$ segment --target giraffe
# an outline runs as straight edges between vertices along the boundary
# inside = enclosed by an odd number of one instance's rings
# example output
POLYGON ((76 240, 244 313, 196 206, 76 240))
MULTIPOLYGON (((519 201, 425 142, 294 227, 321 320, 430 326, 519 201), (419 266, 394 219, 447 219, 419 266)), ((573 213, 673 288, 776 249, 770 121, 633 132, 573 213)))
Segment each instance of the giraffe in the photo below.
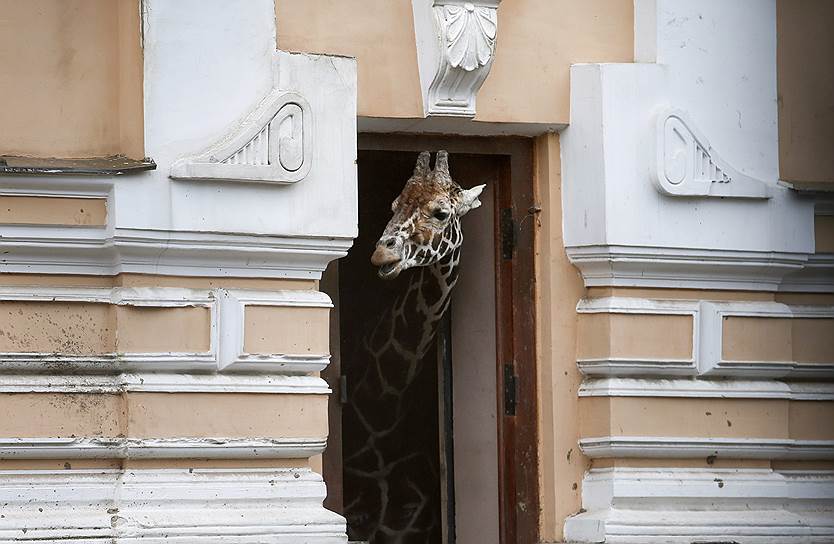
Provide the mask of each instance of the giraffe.
POLYGON ((345 511, 352 538, 376 543, 397 544, 439 542, 441 528, 438 516, 427 508, 438 481, 439 457, 428 455, 423 448, 412 448, 400 442, 403 426, 419 424, 420 407, 415 396, 422 373, 435 371, 424 363, 433 345, 440 321, 449 306, 450 296, 458 276, 457 268, 463 239, 460 220, 467 212, 480 206, 479 196, 485 185, 463 190, 450 176, 447 151, 438 151, 434 170, 430 170, 430 152, 420 152, 412 175, 391 207, 393 215, 376 244, 371 260, 383 280, 393 280, 409 268, 407 287, 379 316, 362 339, 357 361, 362 366, 361 377, 349 386, 348 400, 343 417, 351 419, 350 428, 363 430, 365 436, 344 436, 345 511))

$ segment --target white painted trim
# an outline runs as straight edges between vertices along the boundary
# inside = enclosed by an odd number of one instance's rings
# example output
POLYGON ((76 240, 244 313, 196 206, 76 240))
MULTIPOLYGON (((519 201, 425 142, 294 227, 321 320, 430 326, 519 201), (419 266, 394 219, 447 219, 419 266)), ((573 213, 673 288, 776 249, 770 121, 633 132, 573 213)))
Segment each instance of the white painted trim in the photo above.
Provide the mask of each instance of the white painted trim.
POLYGON ((159 459, 240 459, 263 458, 305 458, 322 453, 326 445, 327 437, 293 438, 240 438, 218 437, 194 438, 179 437, 175 438, 135 438, 115 437, 53 438, 49 437, 21 438, 0 437, 0 459, 80 459, 103 458, 130 459, 150 458, 159 459))
POLYGON ((789 292, 811 292, 830 293, 834 292, 834 253, 816 253, 809 256, 808 263, 800 270, 787 276, 779 286, 779 290, 789 292))
POLYGON ((723 318, 732 316, 751 317, 834 319, 834 306, 785 304, 771 301, 752 301, 658 300, 627 297, 602 297, 594 299, 582 299, 577 305, 577 314, 595 313, 665 315, 691 315, 693 319, 693 356, 691 360, 656 358, 603 358, 577 359, 577 364, 583 374, 591 376, 635 375, 652 376, 676 376, 697 375, 713 377, 720 376, 732 376, 746 379, 763 377, 768 378, 792 377, 805 378, 829 378, 834 376, 834 362, 808 363, 793 361, 728 361, 723 359, 723 318))
POLYGON ((188 276, 282 278, 299 279, 319 279, 330 261, 343 257, 352 244, 352 238, 340 236, 309 236, 303 237, 152 230, 142 229, 80 227, 72 229, 19 226, 3 226, 2 232, 4 252, 0 272, 48 274, 114 275, 124 273, 188 276))
POLYGON ((247 306, 298 307, 332 308, 333 304, 327 294, 317 291, 275 291, 269 292, 246 290, 229 290, 221 289, 219 293, 220 306, 223 316, 223 332, 219 362, 219 370, 275 372, 318 372, 324 369, 329 361, 329 354, 314 355, 294 354, 251 354, 244 351, 244 336, 245 310, 247 306))
POLYGON ((570 260, 581 272, 586 286, 653 287, 699 289, 777 291, 787 274, 801 270, 810 258, 808 253, 732 250, 719 250, 695 248, 670 248, 638 246, 606 245, 566 246, 566 251, 570 260))
POLYGON ((314 141, 312 111, 306 99, 299 93, 273 89, 246 118, 206 151, 177 161, 171 166, 170 177, 176 179, 216 180, 262 182, 282 184, 298 182, 306 177, 312 165, 314 141), (284 125, 288 122, 292 125, 289 134, 284 133, 284 125))
POLYGON ((834 459, 834 440, 803 440, 781 439, 738 438, 688 437, 618 436, 581 438, 578 442, 583 453, 590 458, 699 458, 713 456, 721 458, 754 459, 834 459))
POLYGON ((577 303, 577 313, 614 313, 637 314, 670 315, 688 315, 696 317, 699 310, 699 302, 688 300, 649 299, 632 297, 613 297, 582 299, 577 303))
MULTIPOLYGON (((265 374, 306 374, 323 370, 329 362, 330 354, 248 354, 243 352, 244 330, 244 311, 246 305, 260 305, 331 308, 333 304, 325 293, 309 290, 288 290, 266 291, 214 289, 96 287, 56 287, 15 286, 0 288, 0 301, 30 301, 95 303, 149 307, 175 308, 180 307, 205 307, 210 309, 210 351, 193 353, 167 352, 112 353, 84 355, 46 352, 0 352, 0 367, 6 372, 15 372, 26 375, 43 373, 55 375, 56 369, 66 373, 90 372, 95 374, 200 372, 213 374, 220 371, 265 374)), ((168 379, 168 385, 174 391, 194 385, 168 379)), ((222 381, 207 379, 201 382, 202 386, 222 385, 222 381)), ((119 382, 123 386, 130 382, 128 377, 122 377, 119 382)), ((89 384, 97 378, 87 378, 89 384)))
POLYGON ((608 358, 583 358, 577 359, 577 364, 581 372, 586 376, 623 375, 652 375, 675 376, 689 376, 694 375, 698 372, 692 359, 682 359, 624 358, 610 357, 608 358))
POLYGON ((742 376, 781 377, 785 376, 809 378, 834 377, 834 361, 822 363, 808 363, 793 361, 731 361, 723 359, 723 324, 726 317, 801 318, 824 319, 834 319, 834 306, 816 305, 792 305, 774 302, 718 302, 702 301, 700 327, 706 332, 702 335, 701 356, 699 360, 699 373, 709 376, 742 376))
POLYGON ((202 392, 292 394, 328 394, 332 392, 324 380, 316 376, 296 376, 265 374, 197 374, 145 372, 110 375, 93 374, 77 375, 30 374, 0 374, 0 393, 107 393, 140 392, 191 393, 202 392))
POLYGON ((689 117, 688 113, 679 109, 669 109, 658 116, 656 132, 656 160, 654 178, 658 189, 661 193, 671 196, 684 196, 753 198, 764 199, 770 198, 772 191, 765 182, 753 178, 742 173, 724 161, 689 117))
POLYGON ((618 468, 592 469, 583 480, 583 511, 566 519, 565 538, 572 542, 604 542, 608 544, 678 544, 740 542, 757 544, 788 543, 793 544, 828 543, 834 538, 834 471, 774 471, 767 469, 618 468))
POLYGON ((0 471, 0 502, 4 505, 0 525, 0 542, 28 540, 56 542, 89 543, 104 541, 120 544, 178 542, 299 544, 345 544, 345 519, 323 508, 322 504, 326 491, 322 478, 306 467, 289 469, 262 469, 250 468, 228 469, 170 469, 8 470, 0 471))
POLYGON ((698 358, 699 336, 698 318, 700 307, 698 301, 674 300, 658 300, 624 297, 603 297, 592 299, 581 299, 577 305, 576 310, 578 314, 607 313, 616 314, 663 315, 684 315, 691 316, 693 325, 692 339, 693 353, 689 359, 631 358, 610 357, 606 358, 577 358, 577 364, 581 372, 586 375, 646 374, 651 375, 695 375, 697 371, 696 362, 698 358))
POLYGON ((703 398, 745 398, 834 401, 834 383, 826 382, 786 382, 770 380, 748 380, 734 379, 730 380, 690 379, 625 378, 612 377, 606 378, 585 379, 581 384, 578 393, 578 397, 640 397, 703 398))
MULTIPOLYGON (((89 187, 77 186, 62 188, 57 188, 48 186, 10 185, 6 185, 0 182, 0 196, 17 196, 40 197, 71 198, 96 199, 107 199, 110 195, 110 188, 109 184, 102 186, 93 186, 89 187)), ((42 177, 40 181, 45 181, 42 177)))

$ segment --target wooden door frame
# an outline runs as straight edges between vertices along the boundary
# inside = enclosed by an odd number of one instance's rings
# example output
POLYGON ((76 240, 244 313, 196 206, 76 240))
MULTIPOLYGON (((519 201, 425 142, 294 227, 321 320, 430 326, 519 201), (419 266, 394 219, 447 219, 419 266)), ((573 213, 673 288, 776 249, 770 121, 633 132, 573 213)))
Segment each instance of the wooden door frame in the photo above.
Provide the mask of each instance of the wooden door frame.
POLYGON ((496 345, 498 355, 496 373, 497 383, 499 507, 500 543, 505 544, 529 544, 539 542, 540 501, 538 481, 539 471, 538 442, 538 392, 535 341, 535 217, 529 217, 535 211, 533 147, 533 139, 514 137, 476 137, 361 133, 358 139, 358 149, 365 151, 418 151, 445 149, 451 154, 486 155, 499 159, 500 167, 496 206, 496 226, 501 224, 501 209, 511 209, 513 245, 512 258, 505 258, 500 237, 496 236, 496 345), (515 382, 515 415, 507 415, 504 366, 511 365, 515 382))

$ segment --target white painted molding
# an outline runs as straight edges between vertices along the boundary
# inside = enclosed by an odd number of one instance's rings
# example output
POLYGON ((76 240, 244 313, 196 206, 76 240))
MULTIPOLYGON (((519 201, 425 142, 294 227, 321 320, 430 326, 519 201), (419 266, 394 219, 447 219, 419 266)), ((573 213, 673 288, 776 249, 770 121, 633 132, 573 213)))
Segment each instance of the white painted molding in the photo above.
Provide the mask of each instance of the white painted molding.
POLYGON ((131 229, 114 229, 79 227, 71 229, 17 226, 4 226, 2 231, 4 255, 0 267, 1 272, 45 274, 113 275, 123 273, 188 276, 318 279, 331 261, 345 256, 353 241, 350 237, 301 236, 297 237, 131 229))
POLYGON ((47 374, 0 374, 0 393, 99 393, 148 392, 183 393, 209 392, 217 393, 319 394, 328 394, 332 391, 321 377, 304 375, 246 374, 198 374, 149 372, 138 373, 65 375, 47 374))
MULTIPOLYGON (((161 288, 0 286, 0 301, 79 302, 166 308, 179 307, 204 307, 210 310, 210 343, 208 352, 185 353, 175 352, 138 352, 91 354, 40 352, 0 352, 0 371, 26 376, 41 374, 54 375, 58 369, 65 373, 87 373, 103 375, 121 375, 117 380, 105 379, 100 382, 103 388, 116 387, 123 389, 146 387, 144 383, 137 384, 131 376, 137 374, 142 383, 146 373, 162 373, 158 379, 149 379, 147 387, 166 388, 173 392, 198 387, 235 387, 250 388, 254 386, 243 378, 173 378, 171 374, 193 372, 208 374, 244 372, 258 374, 307 374, 323 370, 329 362, 330 354, 247 354, 243 352, 244 326, 244 310, 246 305, 260 305, 331 308, 332 304, 327 294, 310 290, 251 291, 245 290, 161 288)), ((329 391, 323 381, 314 383, 286 381, 270 385, 264 380, 263 388, 299 386, 306 391, 313 385, 323 394, 329 391)), ((95 388, 100 378, 89 378, 86 383, 95 388)))
MULTIPOLYGON (((751 302, 735 301, 655 300, 627 297, 602 297, 594 299, 581 299, 577 305, 577 314, 592 313, 663 315, 691 315, 693 320, 693 353, 691 359, 645 358, 640 357, 628 358, 577 359, 577 364, 582 373, 589 376, 703 376, 707 377, 730 376, 746 379, 757 378, 834 378, 834 361, 809 363, 796 361, 731 361, 723 359, 723 324, 726 317, 804 318, 819 319, 834 319, 834 306, 818 305, 792 305, 769 301, 751 302)), ((687 381, 675 381, 675 385, 686 386, 687 381)))
POLYGON ((321 506, 326 493, 323 479, 308 468, 286 469, 261 469, 251 468, 229 469, 131 469, 0 470, 0 499, 4 515, 0 517, 0 542, 22 541, 82 543, 105 541, 120 544, 143 542, 156 544, 169 541, 219 543, 223 542, 293 544, 345 544, 345 520, 321 506))
POLYGON ((772 192, 766 183, 741 173, 725 162, 691 120, 685 111, 672 109, 659 115, 657 123, 657 160, 655 174, 655 180, 660 191, 671 196, 734 197, 741 198, 769 198, 772 192))
POLYGON ((127 438, 123 437, 65 438, 6 438, 0 438, 0 459, 24 458, 29 459, 64 459, 95 458, 136 459, 140 458, 195 459, 305 458, 322 453, 326 445, 326 437, 294 438, 240 438, 218 437, 194 438, 179 437, 175 438, 127 438))
POLYGON ((274 372, 318 372, 324 369, 329 361, 329 354, 250 354, 244 350, 244 333, 245 311, 247 306, 297 307, 332 308, 333 304, 327 294, 317 291, 275 291, 271 292, 221 289, 218 293, 223 317, 222 337, 219 364, 219 370, 274 372))
POLYGON ((202 153, 176 161, 171 167, 170 177, 177 179, 220 180, 278 183, 282 184, 298 182, 308 175, 313 161, 313 129, 312 112, 306 99, 298 93, 273 90, 242 122, 217 143, 202 153))
POLYGON ((577 364, 581 372, 586 375, 696 375, 699 344, 699 327, 696 326, 698 314, 700 309, 698 301, 670 300, 656 300, 622 297, 603 297, 592 299, 581 299, 577 305, 576 310, 578 314, 606 313, 617 314, 666 315, 683 315, 692 317, 692 340, 693 352, 691 357, 687 359, 649 358, 577 358, 577 364))
POLYGON ((488 75, 493 61, 497 30, 497 10, 500 0, 412 0, 418 60, 425 115, 469 117, 474 117, 476 112, 476 95, 488 75))
POLYGON ((807 263, 799 270, 786 276, 779 287, 779 291, 794 292, 809 292, 834 293, 834 253, 817 253, 809 256, 807 263))
POLYGON ((639 246, 602 245, 566 247, 568 258, 581 271, 586 287, 608 286, 770 291, 777 291, 786 275, 803 269, 809 258, 809 253, 704 249, 696 248, 670 248, 639 246))
POLYGON ((100 303, 113 305, 166 308, 189 307, 204 307, 210 310, 209 350, 205 352, 129 352, 94 354, 82 354, 55 352, 0 352, 0 369, 4 372, 33 373, 43 372, 54 374, 57 368, 67 372, 117 373, 125 371, 217 371, 218 316, 215 294, 208 290, 172 288, 74 287, 0 286, 0 301, 100 303))
POLYGON ((747 468, 739 469, 619 468, 592 469, 582 481, 583 511, 566 519, 565 538, 571 542, 625 544, 665 543, 674 544, 747 542, 760 543, 820 544, 834 540, 834 471, 777 471, 747 468))
POLYGON ((704 437, 604 436, 579 439, 579 444, 583 453, 590 458, 703 458, 714 456, 719 458, 758 459, 829 460, 834 458, 834 440, 811 440, 704 437))
POLYGON ((701 301, 700 326, 702 330, 699 363, 699 372, 705 376, 778 377, 789 376, 793 378, 829 378, 834 376, 834 361, 812 363, 795 361, 736 361, 723 359, 723 323, 727 317, 789 318, 834 319, 834 306, 817 305, 791 305, 774 302, 717 302, 701 301))
POLYGON ((772 380, 714 379, 692 378, 688 379, 627 378, 608 377, 583 380, 578 392, 578 397, 636 397, 741 398, 807 400, 834 401, 834 382, 785 382, 772 380))
MULTIPOLYGON (((834 253, 818 251, 815 246, 815 253, 810 255, 807 263, 802 269, 787 276, 780 286, 780 290, 799 292, 815 292, 834 293, 834 253)), ((814 213, 815 217, 826 216, 834 216, 834 200, 824 200, 815 202, 814 213)))

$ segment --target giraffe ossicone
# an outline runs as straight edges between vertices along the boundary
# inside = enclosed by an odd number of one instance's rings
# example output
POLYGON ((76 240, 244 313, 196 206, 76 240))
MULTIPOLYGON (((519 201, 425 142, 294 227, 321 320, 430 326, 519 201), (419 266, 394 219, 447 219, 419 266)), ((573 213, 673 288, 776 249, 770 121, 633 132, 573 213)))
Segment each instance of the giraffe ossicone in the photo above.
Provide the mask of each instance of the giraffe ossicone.
POLYGON ((392 204, 393 216, 378 241, 371 259, 373 265, 379 267, 378 274, 382 279, 394 279, 405 269, 433 265, 453 255, 462 243, 460 220, 467 212, 480 206, 479 196, 486 185, 481 185, 468 189, 463 189, 450 177, 448 161, 448 154, 445 150, 437 151, 434 170, 430 168, 430 152, 426 151, 419 154, 413 173, 400 194, 392 204))

